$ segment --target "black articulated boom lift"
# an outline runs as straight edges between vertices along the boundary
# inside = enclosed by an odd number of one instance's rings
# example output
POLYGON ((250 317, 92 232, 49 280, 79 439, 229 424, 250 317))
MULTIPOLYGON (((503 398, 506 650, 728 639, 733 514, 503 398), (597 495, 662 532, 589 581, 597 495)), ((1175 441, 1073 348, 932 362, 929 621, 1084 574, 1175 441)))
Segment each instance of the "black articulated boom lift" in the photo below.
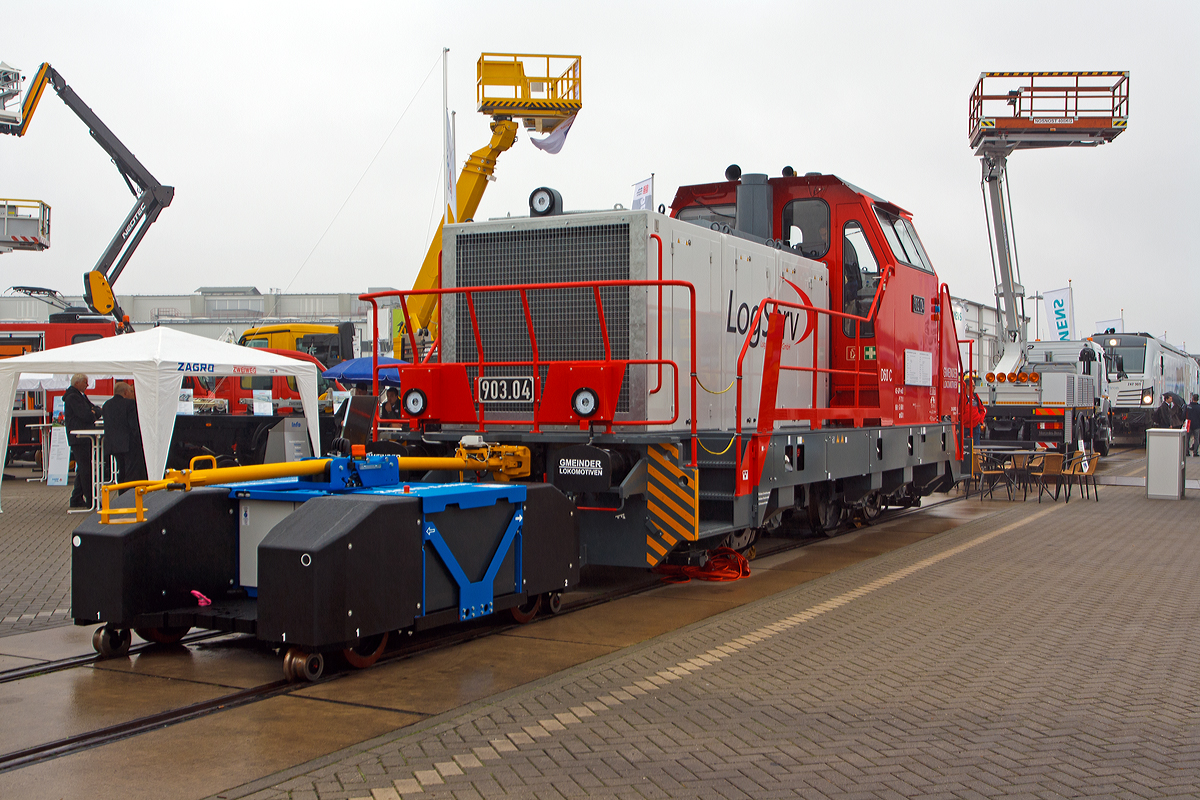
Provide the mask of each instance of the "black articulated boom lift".
POLYGON ((124 332, 132 329, 116 301, 112 287, 150 227, 164 208, 171 204, 175 187, 162 185, 82 100, 55 69, 47 63, 42 63, 26 93, 20 108, 13 112, 0 110, 0 133, 23 137, 48 83, 67 106, 88 126, 90 134, 111 158, 137 200, 96 264, 84 277, 84 297, 90 309, 99 314, 112 315, 124 332))

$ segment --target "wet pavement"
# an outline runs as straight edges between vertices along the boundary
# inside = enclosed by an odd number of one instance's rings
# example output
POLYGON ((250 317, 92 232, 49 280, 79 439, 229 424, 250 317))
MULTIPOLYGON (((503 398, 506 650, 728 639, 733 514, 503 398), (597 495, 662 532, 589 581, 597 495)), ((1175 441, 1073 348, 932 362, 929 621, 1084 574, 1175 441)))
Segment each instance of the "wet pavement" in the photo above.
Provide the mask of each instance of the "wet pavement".
MULTIPOLYGON (((1144 667, 1162 683, 1158 660, 1180 668, 1171 687, 1200 679, 1189 668, 1192 591, 1182 577, 1194 564, 1195 495, 1182 503, 1146 501, 1139 490, 1102 486, 1102 502, 1059 504, 969 498, 756 561, 751 578, 733 583, 672 585, 387 664, 0 775, 0 797, 394 797, 408 793, 446 797, 513 796, 902 796, 902 783, 919 795, 1013 794, 1030 779, 988 767, 990 780, 964 768, 981 729, 995 732, 986 742, 1022 766, 1034 752, 1048 786, 1064 787, 1061 764, 1081 746, 1074 729, 1028 743, 1006 704, 1019 702, 1027 723, 1056 703, 1092 727, 1112 717, 1110 670, 1144 667), (1163 610, 1164 622, 1150 626, 1132 609, 1104 620, 1104 609, 1143 601, 1163 610), (1123 646, 1118 664, 1100 655, 1115 635, 1148 646, 1156 661, 1123 646), (1052 652, 1064 634, 1092 660, 1052 652), (901 783, 879 784, 883 773, 902 775, 901 783), (1052 692, 1038 669, 1057 674, 1052 692), (1065 749, 1040 751, 1052 738, 1065 749), (1153 527, 1154 546, 1138 532, 1153 527)), ((279 680, 279 656, 242 637, 222 637, 0 685, 0 751, 13 749, 279 680)), ((0 638, 0 670, 90 652, 91 629, 68 626, 0 638)), ((1135 711, 1195 725, 1190 709, 1155 705, 1162 697, 1149 690, 1135 711)), ((1188 775, 1177 734, 1161 759, 1188 775)), ((0 542, 22 541, 11 533, 7 481, 0 542)), ((1137 474, 1140 461, 1109 461, 1113 474, 1137 474)), ((1167 786, 1157 774, 1141 796, 1155 796, 1167 786)), ((1103 753, 1090 763, 1092 777, 1111 763, 1103 753)))

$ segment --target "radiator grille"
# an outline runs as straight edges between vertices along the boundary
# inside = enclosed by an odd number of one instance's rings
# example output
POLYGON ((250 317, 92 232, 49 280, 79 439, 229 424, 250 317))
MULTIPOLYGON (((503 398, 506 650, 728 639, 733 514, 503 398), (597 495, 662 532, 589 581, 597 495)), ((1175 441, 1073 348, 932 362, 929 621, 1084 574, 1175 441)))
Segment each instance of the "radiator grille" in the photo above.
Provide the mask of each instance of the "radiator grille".
MULTIPOLYGON (((528 283, 551 283, 577 281, 622 280, 630 279, 629 223, 457 234, 456 241, 456 284, 460 287, 528 283)), ((604 344, 593 292, 590 288, 527 292, 541 361, 603 360, 604 344)), ((474 301, 486 361, 531 361, 533 352, 520 297, 516 292, 475 294, 474 301)), ((610 287, 600 290, 613 359, 629 358, 629 287, 610 287)), ((479 358, 466 295, 456 295, 456 360, 468 363, 479 358)), ((491 416, 532 412, 532 404, 488 404, 491 416)), ((532 375, 532 368, 496 367, 487 374, 532 375)), ((618 411, 629 410, 628 374, 618 402, 618 411)), ((468 371, 473 380, 478 370, 469 366, 468 371)))

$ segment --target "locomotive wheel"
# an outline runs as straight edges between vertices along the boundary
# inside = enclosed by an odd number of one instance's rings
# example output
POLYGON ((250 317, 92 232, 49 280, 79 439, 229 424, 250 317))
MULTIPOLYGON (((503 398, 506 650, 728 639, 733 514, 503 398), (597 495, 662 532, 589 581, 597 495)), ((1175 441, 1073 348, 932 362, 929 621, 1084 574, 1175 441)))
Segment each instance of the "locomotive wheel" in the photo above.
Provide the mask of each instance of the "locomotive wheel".
POLYGON ((754 545, 759 536, 759 531, 755 528, 746 528, 746 529, 728 534, 723 542, 723 546, 728 547, 744 555, 748 558, 753 558, 754 545))
POLYGON ((389 637, 388 631, 377 635, 361 638, 355 646, 349 648, 345 648, 342 652, 344 658, 353 668, 364 669, 371 666, 378 660, 385 650, 389 637))
POLYGON ((143 639, 149 642, 166 645, 176 644, 191 630, 190 626, 180 626, 176 627, 143 627, 135 628, 134 632, 143 639))
POLYGON ((842 510, 840 504, 833 500, 823 488, 813 487, 809 497, 808 508, 809 520, 813 533, 830 537, 834 537, 841 522, 842 510))
POLYGON ((314 683, 322 676, 324 668, 324 656, 319 653, 309 653, 298 647, 291 647, 285 656, 284 671, 289 680, 306 680, 314 683))
POLYGON ((527 599, 526 603, 522 605, 510 607, 509 612, 515 622, 519 624, 525 624, 533 620, 540 611, 542 603, 542 596, 538 595, 527 599))
POLYGON ((127 629, 116 629, 106 625, 99 628, 94 632, 92 639, 93 648, 99 653, 102 658, 112 658, 127 655, 131 640, 131 632, 127 629))
POLYGON ((560 592, 552 592, 548 594, 548 608, 552 614, 558 614, 561 612, 562 604, 562 597, 560 592))
POLYGON ((869 522, 878 518, 882 512, 883 508, 883 502, 881 494, 877 491, 871 491, 863 500, 861 506, 862 514, 865 520, 869 522))

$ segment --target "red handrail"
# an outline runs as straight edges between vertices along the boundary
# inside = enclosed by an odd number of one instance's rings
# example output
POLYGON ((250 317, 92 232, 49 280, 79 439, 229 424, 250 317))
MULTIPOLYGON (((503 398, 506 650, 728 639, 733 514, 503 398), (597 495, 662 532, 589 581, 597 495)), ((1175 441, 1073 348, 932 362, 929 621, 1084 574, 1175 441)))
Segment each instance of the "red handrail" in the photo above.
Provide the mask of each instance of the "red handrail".
MULTIPOLYGON (((689 291, 690 343, 690 409, 691 466, 697 466, 697 402, 696 343, 697 331, 695 286, 688 281, 660 280, 616 280, 518 284, 487 286, 394 290, 360 295, 360 299, 372 303, 372 319, 378 324, 378 297, 398 297, 415 354, 416 342, 411 330, 407 299, 415 295, 438 295, 440 305, 443 294, 462 294, 466 296, 478 355, 477 365, 481 376, 486 366, 530 366, 535 368, 533 416, 534 431, 539 430, 539 375, 536 370, 541 363, 538 354, 537 341, 526 293, 530 291, 590 288, 596 301, 605 353, 604 363, 611 362, 611 346, 600 294, 601 288, 652 286, 685 288, 689 291), (517 292, 521 295, 534 356, 533 361, 486 361, 483 344, 473 300, 475 293, 517 292)), ((674 414, 670 419, 608 421, 606 425, 610 433, 613 425, 670 425, 677 421, 679 414, 679 365, 673 360, 661 359, 661 345, 658 359, 621 359, 621 363, 628 365, 655 365, 659 367, 661 389, 661 367, 667 363, 673 368, 674 398, 673 402, 674 414)), ((378 335, 373 342, 374 389, 378 395, 378 335)), ((479 430, 485 428, 485 413, 481 403, 478 410, 479 430)), ((496 419, 491 424, 525 424, 528 420, 510 420, 496 419)), ((400 370, 413 365, 388 365, 400 370)), ((660 302, 659 321, 661 329, 662 308, 660 302)))

